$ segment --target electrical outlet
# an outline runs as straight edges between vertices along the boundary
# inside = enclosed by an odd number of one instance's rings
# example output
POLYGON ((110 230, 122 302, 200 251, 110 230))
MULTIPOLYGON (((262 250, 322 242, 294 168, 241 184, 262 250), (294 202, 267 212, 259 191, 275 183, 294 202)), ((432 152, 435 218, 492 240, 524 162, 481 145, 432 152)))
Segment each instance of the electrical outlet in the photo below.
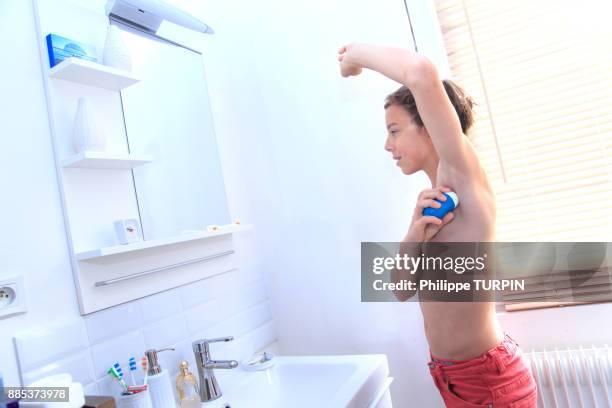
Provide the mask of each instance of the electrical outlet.
POLYGON ((0 318, 20 313, 26 312, 26 308, 25 289, 23 280, 23 276, 17 275, 0 278, 0 318))

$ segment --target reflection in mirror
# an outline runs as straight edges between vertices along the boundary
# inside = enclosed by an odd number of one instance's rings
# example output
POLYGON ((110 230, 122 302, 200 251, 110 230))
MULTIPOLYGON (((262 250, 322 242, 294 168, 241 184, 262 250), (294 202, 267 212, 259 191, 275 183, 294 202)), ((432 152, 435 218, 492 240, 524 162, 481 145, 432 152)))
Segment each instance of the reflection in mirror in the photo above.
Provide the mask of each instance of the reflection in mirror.
POLYGON ((122 34, 132 55, 134 73, 142 78, 141 82, 121 92, 129 148, 131 153, 153 155, 153 162, 133 170, 134 180, 143 233, 146 240, 176 236, 187 230, 203 230, 210 224, 222 225, 230 223, 230 219, 208 97, 202 56, 195 51, 135 32, 123 30, 122 34))

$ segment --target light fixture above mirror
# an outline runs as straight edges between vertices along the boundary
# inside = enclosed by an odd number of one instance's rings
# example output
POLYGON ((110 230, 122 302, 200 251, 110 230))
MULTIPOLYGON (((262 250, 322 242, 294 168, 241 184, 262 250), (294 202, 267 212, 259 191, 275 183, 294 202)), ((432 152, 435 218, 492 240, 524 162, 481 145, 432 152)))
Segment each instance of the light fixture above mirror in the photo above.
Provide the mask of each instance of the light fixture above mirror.
POLYGON ((110 18, 121 22, 129 26, 133 26, 153 34, 157 32, 163 21, 165 20, 188 29, 207 34, 214 34, 214 30, 205 23, 186 12, 161 0, 108 0, 106 7, 106 13, 110 18))

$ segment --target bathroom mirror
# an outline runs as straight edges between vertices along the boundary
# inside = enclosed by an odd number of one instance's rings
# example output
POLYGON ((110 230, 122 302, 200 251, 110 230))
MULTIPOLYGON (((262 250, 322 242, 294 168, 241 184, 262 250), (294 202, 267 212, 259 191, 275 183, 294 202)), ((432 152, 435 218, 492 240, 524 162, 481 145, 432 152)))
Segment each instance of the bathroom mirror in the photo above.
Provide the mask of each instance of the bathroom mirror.
POLYGON ((207 225, 221 225, 230 223, 228 207, 209 102, 202 56, 199 52, 118 24, 132 57, 133 72, 142 78, 139 83, 121 91, 121 97, 128 144, 130 153, 153 155, 153 162, 132 170, 144 240, 176 236, 190 230, 205 230, 207 225))
POLYGON ((106 0, 32 0, 52 142, 68 245, 71 249, 71 263, 81 314, 87 314, 236 269, 237 264, 232 233, 250 228, 235 225, 222 231, 205 233, 207 225, 231 224, 209 101, 203 56, 198 50, 204 45, 198 34, 188 35, 171 25, 161 26, 163 38, 139 26, 129 27, 130 21, 110 21, 105 11, 106 0), (67 60, 52 66, 47 41, 49 33, 85 44, 95 49, 95 61, 67 60), (105 142, 89 146, 79 145, 76 130, 86 125, 88 132, 105 142), (139 220, 144 241, 140 242, 137 226, 133 220, 139 220), (130 55, 131 67, 125 65, 125 55, 130 55), (188 231, 198 231, 202 233, 183 234, 188 231), (123 233, 130 232, 129 242, 123 233))

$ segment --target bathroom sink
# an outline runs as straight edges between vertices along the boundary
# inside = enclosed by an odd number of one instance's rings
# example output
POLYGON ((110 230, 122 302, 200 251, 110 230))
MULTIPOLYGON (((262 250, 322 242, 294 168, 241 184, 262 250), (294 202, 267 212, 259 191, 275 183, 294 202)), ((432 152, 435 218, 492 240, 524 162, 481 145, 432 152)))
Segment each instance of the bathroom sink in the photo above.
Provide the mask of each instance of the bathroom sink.
POLYGON ((285 356, 275 357, 276 363, 266 371, 248 371, 238 368, 218 378, 223 394, 219 399, 203 404, 207 408, 218 408, 226 406, 233 408, 260 408, 288 407, 297 408, 328 407, 332 408, 353 407, 363 408, 376 405, 376 401, 383 395, 390 382, 387 378, 389 373, 386 355, 349 355, 345 356, 285 356))

